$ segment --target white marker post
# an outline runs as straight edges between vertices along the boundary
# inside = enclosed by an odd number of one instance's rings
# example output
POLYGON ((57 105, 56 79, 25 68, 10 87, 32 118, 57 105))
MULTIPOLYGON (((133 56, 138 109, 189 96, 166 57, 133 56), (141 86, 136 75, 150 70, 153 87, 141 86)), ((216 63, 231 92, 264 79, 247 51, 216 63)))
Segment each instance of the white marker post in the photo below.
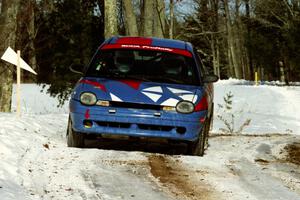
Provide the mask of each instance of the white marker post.
POLYGON ((20 90, 21 82, 21 68, 26 70, 36 75, 38 74, 21 58, 20 54, 21 54, 20 50, 17 51, 17 53, 12 49, 9 46, 7 49, 1 58, 1 59, 10 63, 16 66, 17 66, 17 93, 16 97, 17 101, 17 114, 19 118, 21 115, 21 94, 20 90))
POLYGON ((21 88, 20 90, 21 86, 21 72, 20 65, 21 53, 19 49, 17 52, 17 92, 16 90, 17 96, 16 94, 17 98, 17 116, 20 117, 21 117, 21 88))

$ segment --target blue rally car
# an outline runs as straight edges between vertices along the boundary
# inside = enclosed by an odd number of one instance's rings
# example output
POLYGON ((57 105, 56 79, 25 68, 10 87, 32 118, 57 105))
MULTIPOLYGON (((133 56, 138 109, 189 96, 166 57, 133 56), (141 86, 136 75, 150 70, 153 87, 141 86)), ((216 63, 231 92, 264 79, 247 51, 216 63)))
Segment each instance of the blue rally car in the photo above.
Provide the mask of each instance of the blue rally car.
POLYGON ((86 135, 96 135, 100 137, 121 136, 140 138, 156 138, 186 143, 188 154, 202 156, 206 147, 208 134, 213 115, 213 82, 217 81, 218 77, 208 73, 202 64, 201 60, 190 43, 177 40, 137 37, 111 37, 100 46, 75 87, 70 99, 70 115, 67 134, 67 144, 71 147, 83 147, 86 135))

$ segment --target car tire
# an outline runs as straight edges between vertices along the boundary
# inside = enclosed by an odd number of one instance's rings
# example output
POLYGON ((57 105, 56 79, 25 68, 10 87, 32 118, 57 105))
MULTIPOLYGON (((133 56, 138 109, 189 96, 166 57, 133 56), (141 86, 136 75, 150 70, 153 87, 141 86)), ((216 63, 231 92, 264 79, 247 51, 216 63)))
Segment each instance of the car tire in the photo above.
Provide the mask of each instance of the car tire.
POLYGON ((207 124, 206 129, 205 133, 206 132, 205 142, 204 149, 206 150, 209 146, 208 140, 209 136, 209 132, 212 131, 213 125, 213 113, 209 118, 207 124))
POLYGON ((74 131, 72 127, 72 123, 70 119, 69 119, 68 123, 67 134, 67 146, 70 147, 75 147, 79 148, 84 147, 84 135, 82 133, 78 133, 74 131))
POLYGON ((199 156, 203 156, 204 154, 204 152, 207 146, 208 130, 208 128, 207 123, 205 123, 202 129, 198 138, 195 142, 191 142, 187 144, 187 153, 188 155, 199 156))

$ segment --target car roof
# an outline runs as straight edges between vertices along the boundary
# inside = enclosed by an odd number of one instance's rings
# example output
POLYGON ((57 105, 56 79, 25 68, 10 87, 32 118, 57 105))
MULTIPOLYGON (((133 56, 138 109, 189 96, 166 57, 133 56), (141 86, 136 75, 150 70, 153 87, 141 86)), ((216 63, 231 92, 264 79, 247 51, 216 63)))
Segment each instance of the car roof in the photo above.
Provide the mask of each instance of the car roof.
POLYGON ((127 45, 129 45, 131 48, 135 45, 141 45, 149 47, 157 47, 175 49, 182 51, 186 51, 192 53, 193 49, 192 45, 188 42, 182 41, 181 40, 167 39, 151 37, 132 37, 124 36, 126 37, 119 36, 115 36, 105 41, 102 47, 106 45, 107 46, 127 45))

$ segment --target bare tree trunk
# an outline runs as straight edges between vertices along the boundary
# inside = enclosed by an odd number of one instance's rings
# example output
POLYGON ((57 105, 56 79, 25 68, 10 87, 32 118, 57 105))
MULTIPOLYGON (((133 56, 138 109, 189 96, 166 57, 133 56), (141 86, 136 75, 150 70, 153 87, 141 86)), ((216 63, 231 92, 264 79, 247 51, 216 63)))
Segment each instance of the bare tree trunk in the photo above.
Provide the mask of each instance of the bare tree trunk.
POLYGON ((117 10, 116 5, 117 7, 116 0, 105 0, 105 30, 104 32, 105 38, 108 38, 118 34, 117 21, 117 10))
POLYGON ((211 36, 211 48, 212 52, 213 64, 214 74, 218 75, 217 74, 217 70, 218 72, 217 65, 216 54, 217 54, 216 50, 215 46, 216 48, 215 40, 212 34, 211 36))
MULTIPOLYGON (((245 43, 247 43, 246 47, 247 45, 248 62, 247 69, 249 78, 251 79, 249 80, 253 80, 254 75, 253 64, 253 60, 251 52, 251 44, 250 46, 251 42, 251 32, 249 23, 247 23, 247 42, 245 43)), ((243 0, 245 1, 246 15, 247 19, 250 20, 250 5, 249 0, 243 0)))
POLYGON ((229 77, 235 77, 234 66, 232 56, 232 49, 235 48, 231 46, 233 46, 231 39, 232 36, 231 23, 229 14, 228 1, 223 0, 224 4, 225 14, 226 25, 227 37, 227 54, 229 67, 227 71, 228 78, 229 77))
POLYGON ((54 0, 44 0, 43 3, 43 9, 48 12, 51 12, 55 10, 54 0))
POLYGON ((156 38, 157 37, 163 38, 165 35, 165 5, 164 0, 155 0, 154 13, 155 13, 154 22, 154 27, 153 34, 156 38))
MULTIPOLYGON (((18 10, 19 10, 20 0, 2 0, 1 16, 0 21, 0 52, 4 52, 8 46, 14 48, 15 46, 16 39, 17 19, 16 21, 18 10)), ((2 62, 0 69, 0 112, 11 112, 11 99, 12 93, 13 75, 14 67, 2 62)))
MULTIPOLYGON (((35 18, 35 0, 31 0, 27 3, 29 3, 29 13, 28 11, 29 17, 29 21, 27 29, 29 38, 29 65, 36 71, 37 71, 37 67, 36 52, 35 46, 34 42, 36 37, 35 18)), ((35 81, 36 81, 36 76, 31 74, 29 78, 35 81)))
POLYGON ((216 65, 217 73, 215 73, 219 76, 217 77, 221 77, 220 62, 220 45, 219 38, 217 38, 216 41, 216 65))
POLYGON ((213 35, 211 37, 211 47, 213 59, 213 64, 214 74, 219 76, 220 78, 220 57, 219 42, 217 37, 213 35))
POLYGON ((133 7, 132 2, 131 0, 123 0, 123 1, 125 16, 126 31, 127 35, 132 36, 139 36, 138 31, 136 18, 133 7))
POLYGON ((235 0, 235 26, 233 26, 233 35, 235 47, 235 56, 238 69, 236 69, 235 72, 238 77, 237 73, 238 73, 240 74, 238 78, 242 78, 245 79, 245 69, 243 61, 242 46, 243 46, 242 37, 243 37, 242 30, 242 22, 241 22, 239 10, 240 6, 240 0, 235 0), (236 70, 240 71, 238 72, 236 70))
POLYGON ((239 69, 241 77, 239 78, 247 79, 251 78, 249 68, 249 58, 247 49, 246 40, 244 36, 245 30, 247 30, 246 26, 242 22, 240 14, 241 0, 235 0, 235 5, 236 9, 235 14, 235 29, 234 36, 236 44, 236 56, 239 69))
POLYGON ((143 3, 143 36, 148 37, 154 36, 153 35, 153 19, 154 15, 153 0, 144 0, 143 3))
MULTIPOLYGON (((218 34, 211 34, 211 45, 213 60, 213 64, 214 74, 218 75, 220 78, 220 52, 219 36, 218 34)), ((211 0, 210 2, 211 8, 213 15, 211 18, 210 22, 212 26, 212 31, 215 33, 216 33, 220 30, 218 29, 219 23, 219 17, 218 13, 219 7, 219 0, 211 0)))
POLYGON ((229 41, 227 38, 227 53, 229 68, 227 70, 227 76, 230 77, 235 77, 234 66, 232 60, 232 55, 229 41))
POLYGON ((139 35, 140 35, 142 36, 144 32, 144 24, 143 26, 144 22, 144 0, 139 0, 140 17, 140 18, 138 22, 138 27, 139 35))
POLYGON ((226 24, 227 33, 228 47, 228 57, 232 66, 230 68, 234 70, 234 74, 232 74, 233 76, 237 78, 241 78, 241 74, 240 67, 238 61, 235 45, 234 35, 232 27, 231 19, 229 9, 228 0, 223 0, 225 12, 226 24))
POLYGON ((170 0, 169 6, 170 12, 170 16, 169 31, 169 38, 172 39, 173 39, 174 35, 173 37, 174 23, 174 0, 170 0))

